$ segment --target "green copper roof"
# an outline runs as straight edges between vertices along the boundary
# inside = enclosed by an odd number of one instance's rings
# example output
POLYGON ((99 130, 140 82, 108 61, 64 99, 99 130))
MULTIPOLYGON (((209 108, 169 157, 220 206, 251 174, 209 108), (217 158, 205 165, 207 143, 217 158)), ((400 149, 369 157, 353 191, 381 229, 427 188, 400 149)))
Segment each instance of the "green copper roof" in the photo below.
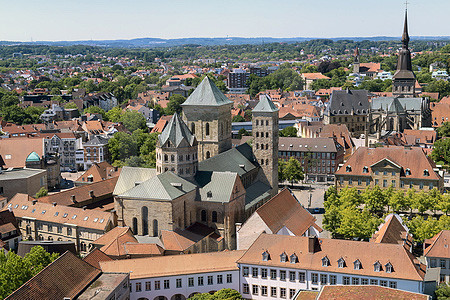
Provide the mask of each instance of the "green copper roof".
POLYGON ((234 103, 228 99, 217 87, 210 79, 206 76, 203 80, 197 87, 194 91, 186 100, 182 105, 183 106, 193 105, 198 106, 198 105, 203 106, 219 106, 234 103))
POLYGON ((31 152, 26 159, 26 162, 37 162, 41 160, 39 156, 36 152, 31 152))
POLYGON ((162 147, 169 140, 175 147, 179 147, 194 146, 196 142, 195 136, 191 133, 187 126, 177 113, 175 113, 158 138, 159 138, 159 142, 162 147))
POLYGON ((267 95, 263 95, 258 103, 252 111, 253 112, 275 112, 279 110, 277 108, 267 95))

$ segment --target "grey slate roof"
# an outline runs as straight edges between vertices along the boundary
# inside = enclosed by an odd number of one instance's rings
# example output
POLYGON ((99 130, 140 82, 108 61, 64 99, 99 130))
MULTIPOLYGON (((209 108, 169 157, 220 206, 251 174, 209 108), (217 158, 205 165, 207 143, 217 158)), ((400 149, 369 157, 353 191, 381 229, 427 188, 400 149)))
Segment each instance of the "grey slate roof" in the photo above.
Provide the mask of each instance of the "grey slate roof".
POLYGON ((342 147, 335 139, 331 138, 308 138, 286 137, 279 137, 279 151, 284 151, 307 152, 331 152, 331 153, 339 151, 342 147))
POLYGON ((101 136, 96 135, 87 142, 82 145, 87 146, 93 146, 104 145, 108 144, 108 139, 101 136))
POLYGON ((158 137, 161 147, 169 141, 176 147, 180 147, 193 146, 197 143, 194 135, 190 131, 187 126, 181 118, 177 113, 175 113, 162 132, 158 137))
POLYGON ((146 181, 152 177, 156 176, 156 169, 146 168, 141 168, 124 166, 122 169, 113 192, 113 195, 119 195, 134 187, 136 183, 140 183, 146 181))
POLYGON ((272 197, 270 195, 270 193, 271 187, 267 185, 260 181, 257 181, 254 183, 246 189, 245 206, 245 210, 247 210, 264 199, 272 197))
POLYGON ((278 111, 278 109, 270 99, 268 95, 265 95, 261 97, 259 102, 258 103, 252 111, 253 112, 274 112, 278 111))
POLYGON ((191 105, 196 106, 220 106, 234 103, 228 99, 217 87, 210 79, 206 76, 203 80, 197 87, 194 91, 186 100, 181 106, 187 106, 191 105))
POLYGON ((239 174, 231 172, 217 172, 199 171, 196 176, 196 180, 200 187, 200 190, 199 190, 202 201, 213 202, 229 202, 233 189, 235 183, 239 174), (211 192, 212 197, 208 197, 208 192, 211 192))
POLYGON ((367 115, 369 110, 368 91, 366 90, 334 90, 331 96, 330 101, 325 113, 328 115, 350 115, 354 109, 354 115, 367 115))
POLYGON ((198 171, 210 171, 225 172, 227 171, 236 173, 241 176, 252 170, 256 168, 252 152, 252 148, 246 143, 243 144, 212 157, 209 159, 199 162, 198 171))
POLYGON ((371 106, 372 111, 380 110, 384 111, 395 112, 413 111, 411 110, 420 111, 422 108, 422 102, 423 102, 422 98, 406 98, 384 97, 380 97, 372 99, 371 106))
POLYGON ((24 169, 19 169, 3 170, 3 171, 0 175, 0 181, 6 180, 23 179, 29 178, 36 175, 47 172, 46 171, 46 170, 39 169, 23 168, 24 169))
POLYGON ((190 182, 178 176, 170 171, 168 171, 153 177, 141 183, 119 195, 119 197, 127 198, 150 199, 167 200, 169 201, 177 198, 195 189, 197 187, 190 182))

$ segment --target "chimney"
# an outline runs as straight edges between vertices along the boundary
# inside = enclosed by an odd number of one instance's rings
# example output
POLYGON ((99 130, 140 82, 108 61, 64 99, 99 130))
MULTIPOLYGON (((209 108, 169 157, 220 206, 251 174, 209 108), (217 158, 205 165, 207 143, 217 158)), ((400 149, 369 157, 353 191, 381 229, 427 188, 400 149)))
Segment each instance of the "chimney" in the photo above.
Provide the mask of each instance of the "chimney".
POLYGON ((84 206, 82 207, 84 211, 85 210, 87 209, 87 206, 84 206))
POLYGON ((92 198, 94 198, 94 191, 92 190, 89 191, 89 196, 92 198))
POLYGON ((37 200, 35 198, 33 201, 32 199, 32 203, 34 206, 37 202, 37 200))
POLYGON ((308 252, 311 253, 316 253, 314 252, 318 251, 318 240, 316 236, 309 236, 308 239, 308 252))
POLYGON ((52 202, 52 205, 55 206, 57 205, 57 202, 52 202))
POLYGON ((75 195, 71 195, 71 200, 73 203, 77 203, 77 201, 75 199, 75 195))

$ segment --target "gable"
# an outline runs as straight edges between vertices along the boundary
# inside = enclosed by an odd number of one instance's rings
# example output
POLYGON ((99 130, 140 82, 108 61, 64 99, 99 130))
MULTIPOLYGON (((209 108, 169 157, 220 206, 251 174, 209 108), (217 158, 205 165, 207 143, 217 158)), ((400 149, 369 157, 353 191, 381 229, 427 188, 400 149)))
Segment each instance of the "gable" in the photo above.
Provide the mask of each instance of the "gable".
POLYGON ((393 168, 397 170, 401 170, 402 167, 399 164, 388 158, 385 158, 371 165, 372 168, 389 168, 387 167, 393 168))

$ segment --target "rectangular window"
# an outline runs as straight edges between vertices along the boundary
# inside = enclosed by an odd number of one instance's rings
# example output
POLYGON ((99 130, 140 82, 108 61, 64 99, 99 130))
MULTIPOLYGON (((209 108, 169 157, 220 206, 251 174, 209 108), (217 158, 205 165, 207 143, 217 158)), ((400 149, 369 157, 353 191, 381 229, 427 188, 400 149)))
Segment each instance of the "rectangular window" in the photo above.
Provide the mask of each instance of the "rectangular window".
POLYGON ((304 272, 299 272, 299 282, 304 283, 306 279, 306 273, 304 272))
POLYGON ((391 187, 396 187, 396 180, 392 180, 391 185, 393 186, 391 187))
POLYGON ((431 268, 435 268, 436 266, 436 259, 431 259, 430 262, 431 268))
POLYGON ((207 279, 208 285, 213 285, 213 276, 208 276, 207 279))
POLYGON ((252 285, 252 294, 254 295, 258 295, 259 289, 258 285, 252 285))
POLYGON ((343 285, 350 285, 350 277, 344 276, 343 279, 343 285))
POLYGON ((337 281, 337 276, 335 275, 330 275, 329 277, 330 285, 336 285, 337 281))
POLYGON ((440 274, 440 282, 445 282, 446 280, 446 276, 444 274, 440 274))
POLYGON ((286 288, 280 288, 280 298, 284 298, 282 299, 286 298, 286 288))
POLYGON ((169 289, 170 287, 170 281, 168 280, 164 280, 164 289, 169 289))
POLYGON ((217 275, 217 284, 223 284, 223 275, 217 275))
POLYGON ((389 281, 389 287, 392 288, 396 289, 397 287, 397 282, 393 281, 389 281))
POLYGON ((282 270, 280 270, 280 280, 284 280, 282 281, 286 280, 286 271, 282 270))
POLYGON ((296 291, 295 289, 289 289, 289 299, 293 299, 295 295, 296 291))
POLYGON ((376 279, 370 279, 370 285, 378 285, 378 280, 376 279))
POLYGON ((263 296, 267 296, 268 290, 267 286, 261 286, 261 295, 263 296))
POLYGON ((62 226, 57 226, 57 233, 62 233, 62 226))
POLYGON ((361 281, 361 285, 368 285, 369 280, 366 278, 362 278, 361 281))
POLYGON ((232 274, 227 274, 227 283, 232 283, 232 274))
POLYGON ((370 178, 367 178, 366 181, 366 186, 369 186, 370 184, 370 178))
POLYGON ((202 277, 198 277, 198 286, 203 286, 204 284, 204 278, 202 277))
POLYGON ((352 278, 352 285, 359 285, 359 278, 353 277, 352 278))
POLYGON ((362 183, 362 179, 360 178, 358 178, 358 185, 361 185, 362 183))
POLYGON ((262 268, 261 271, 261 277, 264 279, 268 278, 267 277, 267 269, 266 268, 262 268))
POLYGON ((270 277, 272 280, 276 280, 277 276, 277 270, 273 269, 270 269, 270 277))
POLYGON ((311 276, 311 280, 312 284, 318 284, 318 274, 316 273, 312 273, 311 276))
POLYGON ((258 277, 258 272, 259 274, 258 268, 253 267, 252 270, 252 277, 258 277))
POLYGON ((388 282, 385 280, 380 280, 380 286, 387 287, 388 286, 388 282))
POLYGON ((296 279, 296 272, 292 271, 290 271, 289 274, 290 281, 295 281, 296 279))
POLYGON ((327 274, 320 274, 320 281, 321 285, 326 285, 327 283, 327 274))
POLYGON ((271 287, 271 297, 277 297, 277 288, 275 287, 271 287))
POLYGON ((379 179, 375 179, 375 185, 379 185, 379 179))
POLYGON ((181 278, 177 278, 176 281, 176 288, 181 288, 182 286, 182 279, 181 278))
POLYGON ((150 291, 151 289, 151 283, 152 282, 149 281, 145 282, 145 287, 146 291, 150 291))
POLYGON ((396 172, 394 171, 392 171, 391 175, 394 176, 396 176, 396 172))
POLYGON ((189 287, 193 287, 194 285, 194 279, 195 278, 192 277, 188 278, 188 285, 189 287))
POLYGON ((155 290, 160 290, 161 286, 160 285, 160 281, 156 281, 154 282, 155 290))
POLYGON ((249 273, 249 267, 243 267, 243 275, 244 277, 248 277, 249 273))
POLYGON ((141 283, 139 282, 137 282, 135 286, 136 293, 137 292, 141 292, 142 288, 141 283))
POLYGON ((48 225, 48 230, 49 232, 53 232, 53 228, 52 225, 48 225))
POLYGON ((383 180, 383 187, 387 187, 387 180, 383 180))
POLYGON ((403 180, 401 180, 400 183, 400 187, 403 188, 404 186, 405 185, 403 180))
POLYGON ((249 294, 249 284, 245 283, 243 285, 243 293, 245 294, 249 294))
POLYGON ((442 259, 440 261, 440 265, 441 269, 446 269, 446 260, 442 259))

